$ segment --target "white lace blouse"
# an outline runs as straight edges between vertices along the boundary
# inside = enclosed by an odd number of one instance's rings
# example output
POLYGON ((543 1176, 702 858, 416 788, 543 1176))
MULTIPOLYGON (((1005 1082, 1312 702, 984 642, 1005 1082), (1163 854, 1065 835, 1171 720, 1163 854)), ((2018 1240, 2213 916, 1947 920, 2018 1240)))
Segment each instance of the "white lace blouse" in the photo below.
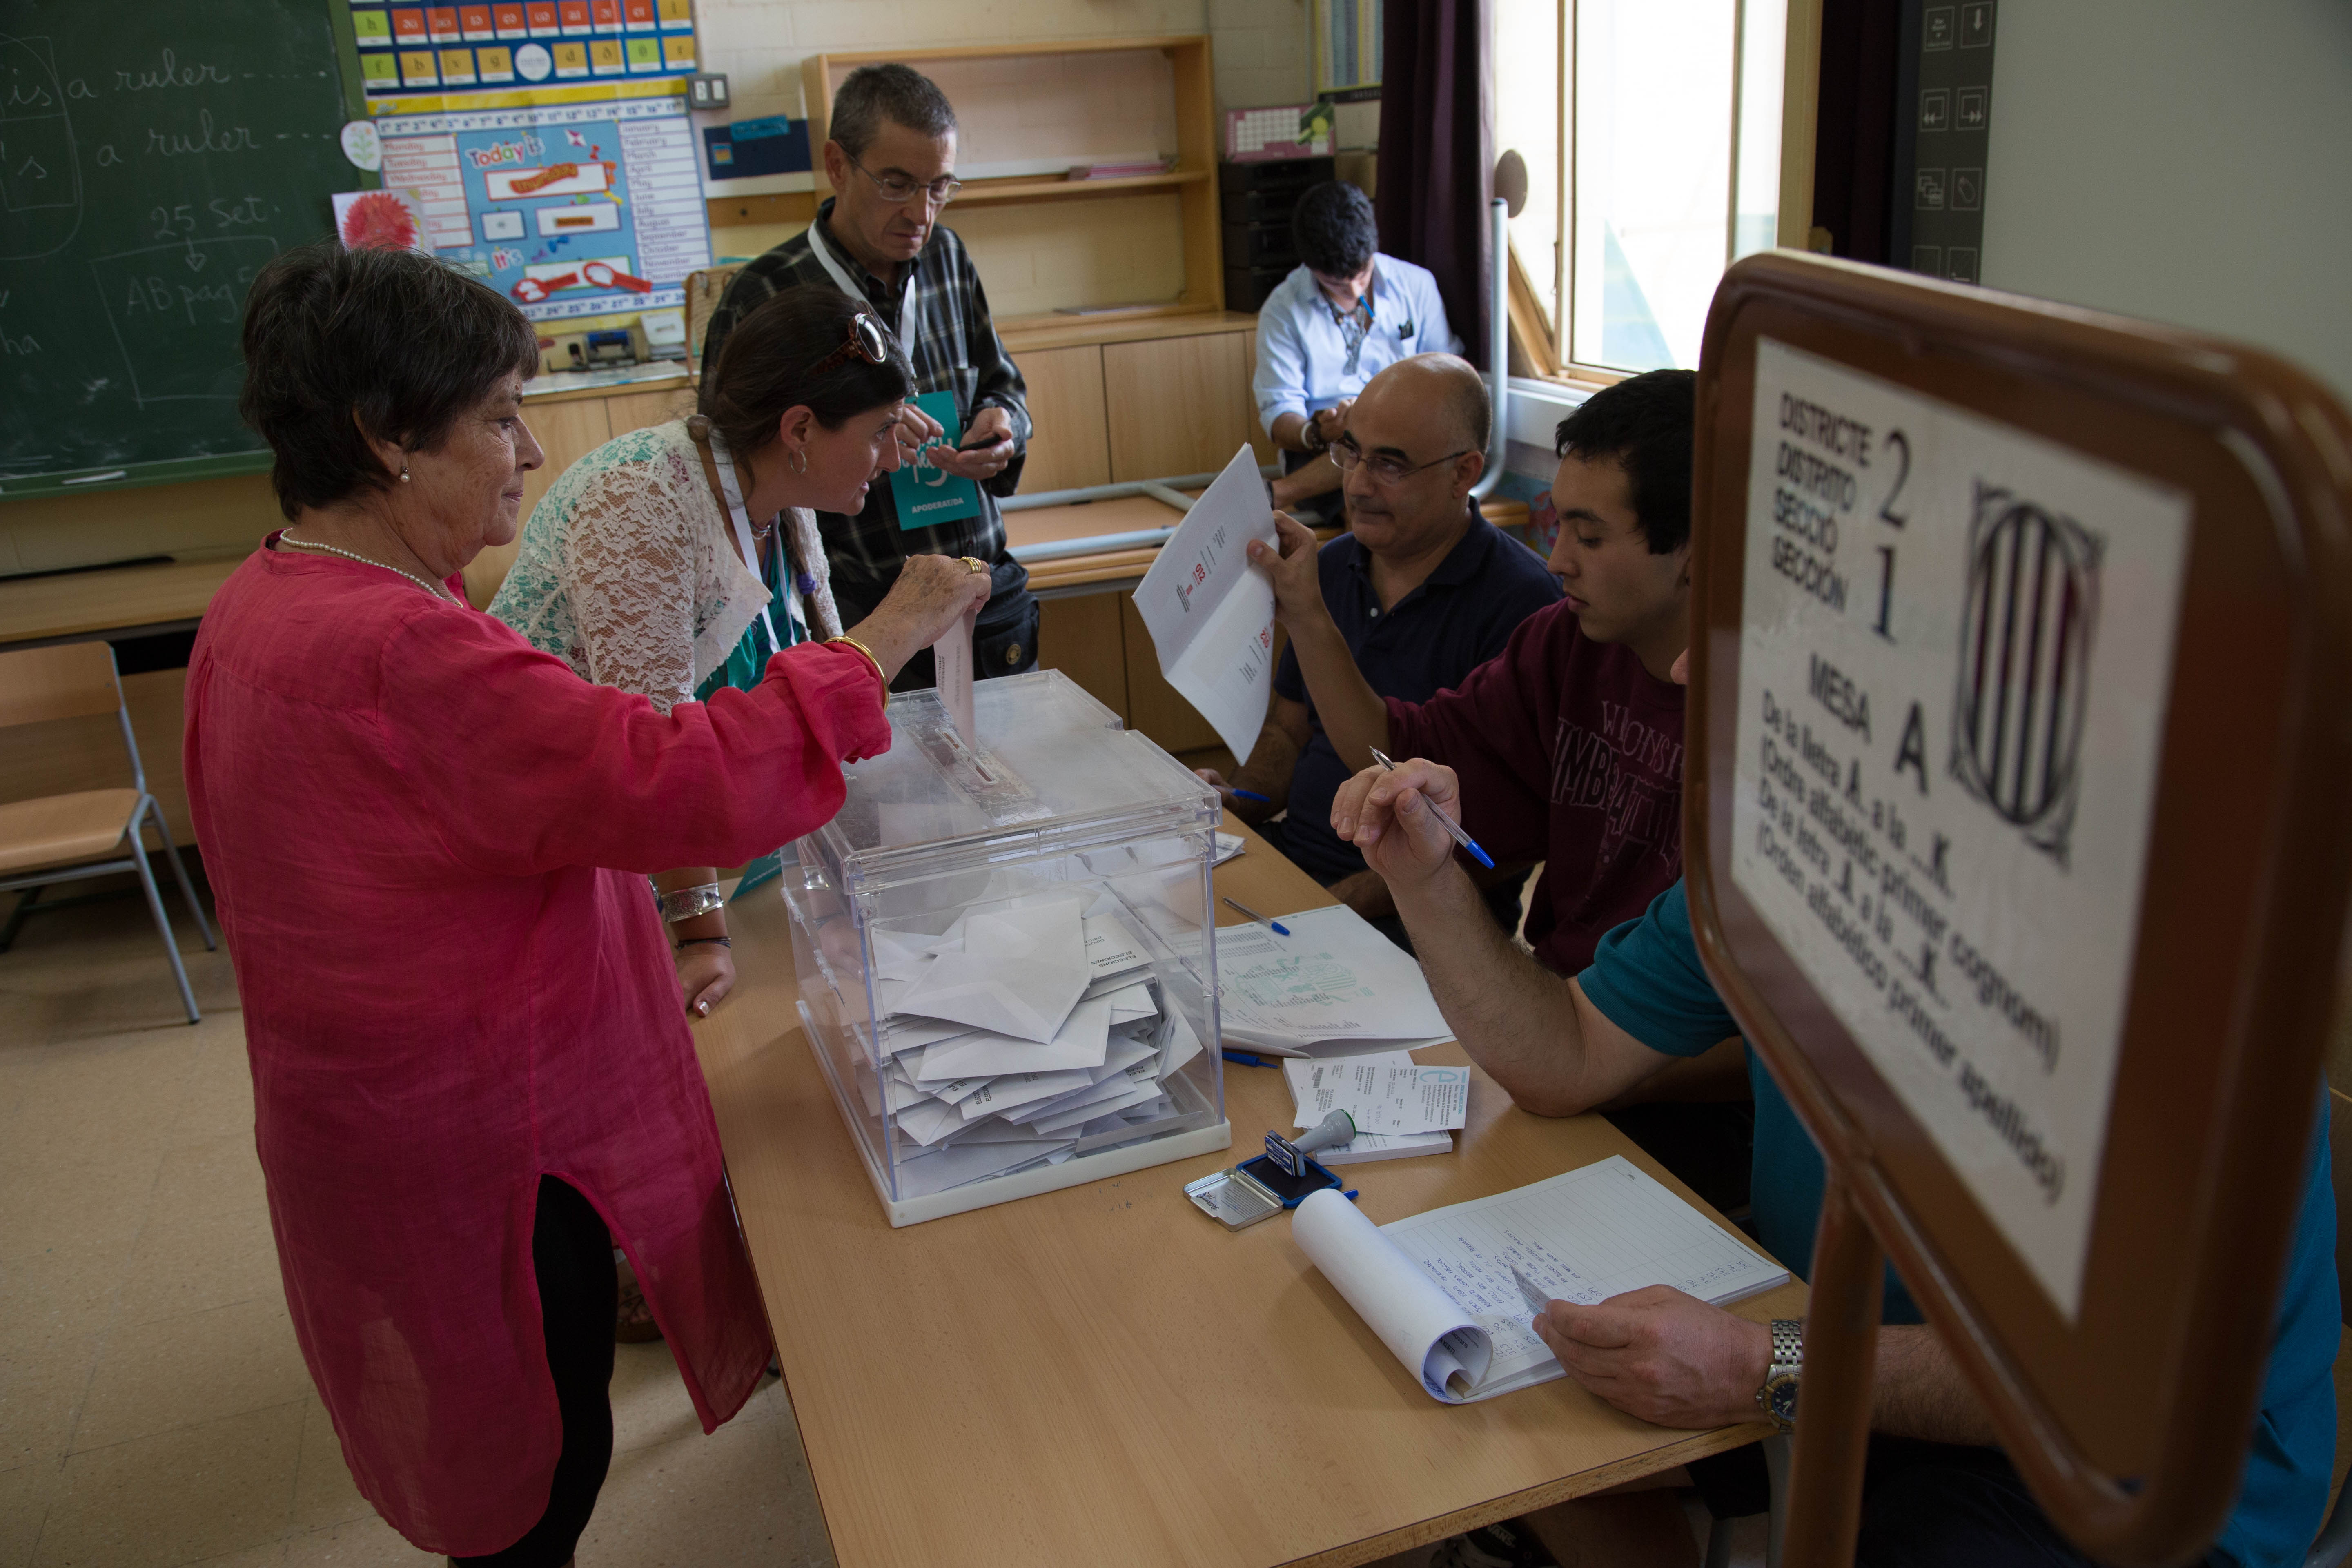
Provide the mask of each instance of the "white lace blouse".
MULTIPOLYGON (((522 531, 520 552, 488 609, 535 646, 556 655, 587 680, 644 694, 663 712, 688 700, 712 672, 722 668, 770 596, 755 570, 743 564, 730 539, 730 524, 706 480, 698 449, 682 419, 633 432, 602 445, 565 469, 538 503, 522 531)), ((818 637, 838 636, 841 629, 814 511, 788 508, 782 516, 789 561, 810 574, 814 594, 787 589, 793 609, 818 637)))

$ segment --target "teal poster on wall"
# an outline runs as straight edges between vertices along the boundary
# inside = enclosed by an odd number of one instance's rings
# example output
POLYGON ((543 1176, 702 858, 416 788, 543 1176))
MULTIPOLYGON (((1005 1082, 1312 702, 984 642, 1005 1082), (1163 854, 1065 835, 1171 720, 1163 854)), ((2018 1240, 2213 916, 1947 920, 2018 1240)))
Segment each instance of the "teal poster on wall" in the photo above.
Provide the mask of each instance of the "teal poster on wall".
POLYGON ((925 528, 980 516, 979 492, 975 482, 949 474, 929 461, 935 450, 943 447, 951 450, 961 442, 961 427, 954 394, 950 389, 924 393, 915 400, 918 406, 942 426, 941 434, 889 477, 901 531, 925 528))

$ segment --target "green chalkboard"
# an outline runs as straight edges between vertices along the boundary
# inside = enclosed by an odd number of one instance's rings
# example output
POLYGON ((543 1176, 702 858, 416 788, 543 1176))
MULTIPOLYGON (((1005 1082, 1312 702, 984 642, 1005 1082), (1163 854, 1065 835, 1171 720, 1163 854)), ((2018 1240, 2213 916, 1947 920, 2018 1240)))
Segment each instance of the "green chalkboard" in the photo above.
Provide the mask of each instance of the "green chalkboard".
POLYGON ((8 0, 0 8, 0 500, 267 468, 257 439, 238 423, 235 405, 243 372, 237 338, 245 293, 255 273, 280 250, 332 234, 331 193, 376 184, 344 159, 338 136, 351 103, 347 44, 338 45, 331 0, 207 0, 207 4, 90 4, 89 0, 8 0))

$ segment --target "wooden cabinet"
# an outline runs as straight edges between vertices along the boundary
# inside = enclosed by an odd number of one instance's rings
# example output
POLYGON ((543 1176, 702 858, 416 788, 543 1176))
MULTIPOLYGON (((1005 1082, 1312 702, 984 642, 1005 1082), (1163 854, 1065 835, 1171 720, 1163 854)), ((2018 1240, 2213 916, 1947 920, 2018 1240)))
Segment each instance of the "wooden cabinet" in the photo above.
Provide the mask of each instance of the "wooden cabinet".
POLYGON ((1021 353, 1014 361, 1027 386, 1027 403, 1034 432, 1029 443, 1021 481, 1024 490, 1037 492, 1111 483, 1101 348, 1090 344, 1021 353))
POLYGON ((1123 719, 1129 714, 1129 683, 1122 627, 1122 605, 1129 602, 1128 595, 1106 592, 1042 601, 1039 642, 1040 668, 1058 669, 1123 719))
POLYGON ((1107 344, 1101 351, 1111 478, 1114 482, 1220 470, 1245 441, 1256 448, 1260 463, 1272 462, 1274 454, 1257 426, 1248 377, 1254 353, 1254 331, 1236 331, 1107 344))

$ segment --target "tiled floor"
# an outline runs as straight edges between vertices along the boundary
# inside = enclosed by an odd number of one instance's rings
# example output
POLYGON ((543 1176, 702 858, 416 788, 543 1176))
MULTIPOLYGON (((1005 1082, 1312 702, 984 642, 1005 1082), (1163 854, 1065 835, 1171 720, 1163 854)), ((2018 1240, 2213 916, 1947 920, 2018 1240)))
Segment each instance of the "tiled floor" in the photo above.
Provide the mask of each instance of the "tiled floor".
MULTIPOLYGON (((254 1150, 250 1089, 233 978, 225 953, 205 953, 184 909, 174 913, 205 1021, 185 1025, 142 901, 131 896, 36 918, 0 962, 0 1568, 415 1568, 438 1563, 391 1531, 355 1491, 291 1335, 254 1150)), ((614 1464, 578 1559, 587 1568, 830 1568, 834 1562, 783 1388, 772 1382, 717 1436, 703 1437, 666 1347, 619 1347, 614 1464)), ((1426 1547, 1371 1568, 1423 1568, 1426 1547)))
MULTIPOLYGON (((181 942, 205 1019, 186 1025, 142 903, 133 896, 36 918, 0 962, 0 1568, 240 1568, 433 1564, 383 1524, 354 1489, 291 1336, 254 1150, 250 1089, 234 984, 226 953, 207 953, 181 910, 181 942)), ((621 1346, 614 1387, 617 1456, 579 1559, 588 1568, 830 1568, 833 1559, 782 1387, 768 1382, 741 1415, 705 1438, 664 1346, 621 1346)))

